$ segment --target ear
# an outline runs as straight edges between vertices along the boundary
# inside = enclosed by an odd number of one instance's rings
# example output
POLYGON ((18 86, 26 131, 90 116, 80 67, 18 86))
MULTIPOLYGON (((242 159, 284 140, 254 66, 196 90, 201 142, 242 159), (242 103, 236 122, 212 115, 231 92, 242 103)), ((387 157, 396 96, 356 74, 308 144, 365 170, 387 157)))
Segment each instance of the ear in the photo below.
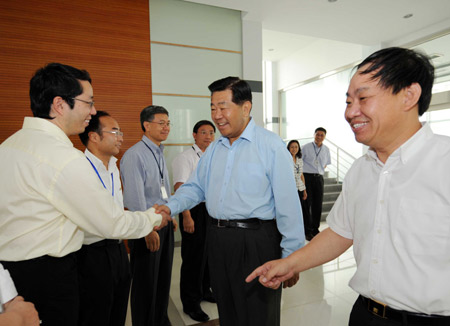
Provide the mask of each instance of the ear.
POLYGON ((93 143, 97 143, 101 141, 101 137, 98 133, 91 131, 90 133, 89 131, 88 138, 89 136, 89 141, 93 143))
POLYGON ((150 126, 150 122, 146 121, 144 121, 143 124, 145 131, 146 132, 149 130, 150 126))
POLYGON ((50 112, 50 116, 53 117, 62 116, 64 111, 64 104, 66 104, 64 100, 60 96, 56 96, 53 100, 51 106, 50 112))
POLYGON ((242 106, 242 107, 244 111, 244 116, 249 118, 250 114, 252 107, 252 103, 250 101, 246 101, 242 106))
POLYGON ((408 111, 412 109, 413 108, 417 107, 418 102, 422 92, 421 86, 417 83, 414 83, 404 89, 404 111, 408 111))

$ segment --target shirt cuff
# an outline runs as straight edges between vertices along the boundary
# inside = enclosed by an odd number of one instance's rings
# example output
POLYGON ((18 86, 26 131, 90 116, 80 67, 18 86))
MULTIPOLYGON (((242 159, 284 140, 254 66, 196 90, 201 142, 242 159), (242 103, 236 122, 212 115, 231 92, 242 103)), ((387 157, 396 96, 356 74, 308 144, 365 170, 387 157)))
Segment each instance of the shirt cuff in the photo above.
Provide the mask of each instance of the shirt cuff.
POLYGON ((3 269, 3 268, 0 264, 0 290, 1 288, 0 295, 0 301, 3 305, 4 304, 8 302, 18 295, 16 289, 8 271, 3 269))

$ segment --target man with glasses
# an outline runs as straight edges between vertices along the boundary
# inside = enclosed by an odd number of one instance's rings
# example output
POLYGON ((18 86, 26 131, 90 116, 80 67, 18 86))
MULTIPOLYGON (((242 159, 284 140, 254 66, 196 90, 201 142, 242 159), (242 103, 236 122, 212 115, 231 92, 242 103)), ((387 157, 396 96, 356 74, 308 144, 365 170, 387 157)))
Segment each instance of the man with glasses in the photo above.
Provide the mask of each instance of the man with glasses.
MULTIPOLYGON (((156 204, 160 205, 167 203, 170 193, 170 188, 168 170, 163 154, 164 147, 161 143, 167 139, 170 131, 170 123, 168 110, 160 106, 148 106, 142 110, 140 117, 141 127, 144 133, 142 139, 125 152, 120 164, 122 178, 124 189, 124 206, 132 211, 144 210, 156 204)), ((176 227, 176 222, 174 219, 173 224, 169 222, 168 226, 161 229, 157 232, 153 232, 144 238, 129 241, 132 278, 133 278, 131 293, 131 310, 133 324, 141 326, 166 326, 170 324, 167 314, 174 246, 174 231, 176 227)))
MULTIPOLYGON (((30 81, 30 93, 31 107, 34 117, 26 117, 22 128, 0 145, 0 174, 1 186, 0 207, 0 262, 10 273, 20 294, 29 301, 33 301, 44 326, 78 326, 79 301, 78 277, 75 254, 82 246, 85 232, 104 238, 138 238, 149 234, 161 221, 161 216, 155 215, 153 210, 131 213, 116 204, 110 192, 104 188, 91 165, 82 152, 74 148, 69 137, 83 132, 96 112, 93 99, 93 90, 88 72, 57 63, 52 63, 38 70, 30 81)), ((164 218, 163 227, 169 218, 164 218)))
MULTIPOLYGON (((210 219, 204 201, 190 210, 185 210, 179 215, 180 227, 182 238, 181 252, 182 262, 180 276, 180 295, 183 306, 183 311, 187 314, 194 320, 202 322, 209 320, 209 316, 202 310, 200 304, 202 300, 212 302, 216 302, 210 289, 209 270, 207 267, 206 250, 206 235, 208 220, 210 219)), ((194 144, 174 158, 172 165, 174 189, 175 191, 188 180, 190 176, 196 168, 200 158, 212 141, 214 141, 216 128, 213 123, 207 120, 201 120, 195 124, 193 130, 194 144)))
MULTIPOLYGON (((85 326, 90 325, 100 325, 121 326, 125 325, 131 279, 128 255, 123 240, 107 239, 86 233, 82 249, 77 254, 80 295, 80 308, 79 325, 85 326)), ((109 192, 118 206, 123 207, 123 197, 119 171, 116 164, 117 159, 113 156, 119 154, 123 139, 123 134, 117 121, 104 111, 97 111, 96 115, 92 117, 90 123, 83 133, 79 135, 81 141, 86 147, 85 154, 103 187, 109 192)), ((96 215, 90 218, 95 219, 96 215)))

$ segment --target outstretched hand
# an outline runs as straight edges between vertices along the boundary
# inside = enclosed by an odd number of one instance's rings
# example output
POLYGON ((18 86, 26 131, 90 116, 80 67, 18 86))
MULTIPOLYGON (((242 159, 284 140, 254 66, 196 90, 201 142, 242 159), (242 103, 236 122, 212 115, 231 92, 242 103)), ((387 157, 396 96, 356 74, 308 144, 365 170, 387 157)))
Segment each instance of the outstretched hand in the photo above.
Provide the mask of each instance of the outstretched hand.
POLYGON ((269 288, 276 289, 285 281, 290 279, 294 277, 294 272, 290 265, 288 260, 286 258, 282 259, 270 261, 261 266, 257 268, 246 278, 246 282, 249 283, 259 276, 259 282, 264 286, 269 288))
POLYGON ((153 207, 155 210, 156 215, 157 214, 161 214, 162 216, 162 220, 160 225, 154 228, 154 231, 157 231, 161 229, 166 226, 167 226, 168 222, 172 221, 172 219, 170 215, 170 210, 167 206, 163 205, 158 205, 157 204, 153 205, 153 207))

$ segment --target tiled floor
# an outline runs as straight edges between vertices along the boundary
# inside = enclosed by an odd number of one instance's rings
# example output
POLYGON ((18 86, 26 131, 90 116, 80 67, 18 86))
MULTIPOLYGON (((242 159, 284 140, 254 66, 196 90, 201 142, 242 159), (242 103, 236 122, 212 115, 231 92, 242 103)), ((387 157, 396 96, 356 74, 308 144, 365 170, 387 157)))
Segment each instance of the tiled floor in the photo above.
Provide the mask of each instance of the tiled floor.
MULTIPOLYGON (((343 326, 348 325, 349 315, 357 294, 347 285, 356 268, 352 248, 351 248, 337 259, 319 267, 301 273, 299 283, 292 288, 283 290, 281 310, 282 308, 281 326, 343 326)), ((216 305, 206 302, 202 302, 202 308, 211 318, 210 323, 200 324, 183 313, 179 293, 179 277, 181 260, 179 247, 175 249, 169 309, 169 316, 173 326, 199 325, 210 326, 218 325, 218 314, 216 305)), ((327 224, 322 224, 321 229, 325 228, 327 224)), ((131 326, 129 320, 126 326, 131 326)))

